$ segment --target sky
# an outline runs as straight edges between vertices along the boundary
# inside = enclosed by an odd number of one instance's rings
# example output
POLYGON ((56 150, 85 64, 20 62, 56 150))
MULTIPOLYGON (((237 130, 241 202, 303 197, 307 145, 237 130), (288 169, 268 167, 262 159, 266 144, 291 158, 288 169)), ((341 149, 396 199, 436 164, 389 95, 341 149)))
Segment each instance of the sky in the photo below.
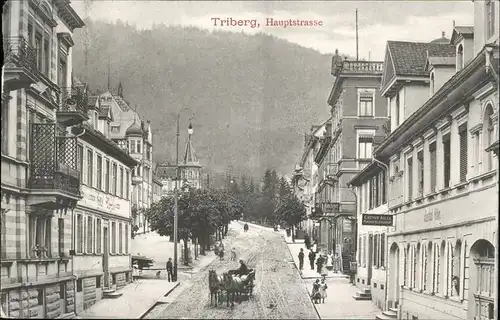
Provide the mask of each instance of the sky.
POLYGON ((445 32, 448 39, 451 35, 454 20, 457 25, 473 25, 473 4, 471 0, 451 1, 404 1, 400 0, 384 1, 157 1, 135 0, 118 1, 114 0, 72 0, 71 5, 82 18, 89 17, 100 20, 112 21, 121 20, 142 29, 148 29, 154 24, 194 26, 210 30, 218 29, 227 31, 248 33, 265 32, 326 54, 331 54, 337 49, 342 53, 356 57, 355 24, 356 8, 358 12, 359 58, 383 61, 386 40, 420 41, 427 42, 440 37, 445 32), (290 19, 323 21, 321 26, 303 27, 265 27, 267 18, 278 20, 286 20, 290 19), (256 19, 260 25, 259 29, 248 26, 220 26, 220 21, 216 27, 212 18, 243 20, 256 19))

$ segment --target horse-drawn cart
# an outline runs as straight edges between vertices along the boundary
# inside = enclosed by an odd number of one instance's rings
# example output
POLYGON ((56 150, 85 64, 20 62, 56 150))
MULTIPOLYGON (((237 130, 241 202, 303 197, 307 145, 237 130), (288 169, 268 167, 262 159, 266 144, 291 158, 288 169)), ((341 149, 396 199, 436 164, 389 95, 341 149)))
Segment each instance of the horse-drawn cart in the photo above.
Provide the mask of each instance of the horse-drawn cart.
POLYGON ((248 274, 243 275, 239 275, 237 270, 230 270, 226 273, 224 273, 220 276, 213 270, 209 270, 209 286, 212 302, 214 297, 217 305, 221 300, 222 293, 226 292, 227 306, 229 306, 229 301, 233 307, 235 299, 241 303, 241 296, 245 295, 247 298, 253 294, 255 270, 250 268, 248 274))

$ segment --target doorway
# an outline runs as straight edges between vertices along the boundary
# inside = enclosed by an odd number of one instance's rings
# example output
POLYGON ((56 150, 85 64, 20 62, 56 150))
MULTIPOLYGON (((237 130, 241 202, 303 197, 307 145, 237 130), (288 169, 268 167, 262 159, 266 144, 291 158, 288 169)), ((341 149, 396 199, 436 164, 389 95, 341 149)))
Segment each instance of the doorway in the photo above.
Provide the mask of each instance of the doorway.
POLYGON ((106 226, 107 227, 103 227, 103 258, 102 263, 104 275, 104 285, 105 289, 110 287, 109 270, 109 260, 108 262, 109 256, 109 242, 108 227, 106 226))
POLYGON ((389 264, 388 277, 389 281, 388 286, 388 294, 387 292, 388 300, 387 302, 389 307, 397 308, 399 300, 400 288, 399 284, 400 264, 399 248, 397 243, 393 242, 390 248, 389 255, 389 264))

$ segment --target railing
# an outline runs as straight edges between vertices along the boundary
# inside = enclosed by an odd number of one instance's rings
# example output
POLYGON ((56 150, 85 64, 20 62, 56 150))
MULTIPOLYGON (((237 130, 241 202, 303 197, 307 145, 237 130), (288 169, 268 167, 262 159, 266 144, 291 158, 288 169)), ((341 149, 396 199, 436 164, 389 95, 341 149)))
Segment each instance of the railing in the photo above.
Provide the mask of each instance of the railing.
POLYGON ((66 112, 79 112, 87 115, 88 105, 88 95, 86 91, 84 86, 79 86, 77 87, 66 87, 61 88, 61 96, 60 107, 59 111, 66 112))
POLYGON ((25 68, 35 75, 38 71, 37 66, 37 53, 36 49, 29 44, 28 41, 21 36, 9 36, 4 38, 4 42, 3 46, 5 63, 6 67, 16 67, 25 68))
POLYGON ((55 189, 76 196, 80 196, 80 173, 77 167, 77 138, 62 136, 62 132, 58 132, 56 125, 51 123, 37 123, 31 125, 31 153, 29 187, 35 189, 55 189))
POLYGON ((337 75, 342 72, 357 73, 372 73, 377 74, 382 73, 383 69, 383 62, 371 61, 348 61, 350 60, 339 61, 339 59, 334 56, 332 60, 332 69, 331 71, 333 75, 337 75))

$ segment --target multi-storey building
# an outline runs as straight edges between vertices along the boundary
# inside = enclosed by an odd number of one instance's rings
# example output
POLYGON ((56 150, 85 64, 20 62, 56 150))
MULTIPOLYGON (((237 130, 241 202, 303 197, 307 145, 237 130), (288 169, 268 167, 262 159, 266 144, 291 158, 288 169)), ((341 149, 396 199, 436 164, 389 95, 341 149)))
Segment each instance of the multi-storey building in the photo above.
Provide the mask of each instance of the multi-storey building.
POLYGON ((394 217, 394 232, 388 233, 388 306, 398 307, 399 318, 441 319, 446 318, 473 319, 492 319, 496 317, 498 289, 495 255, 498 238, 498 194, 495 178, 499 164, 492 149, 498 150, 498 109, 499 15, 496 1, 476 1, 474 5, 474 27, 455 27, 449 44, 388 42, 381 91, 388 99, 393 131, 374 152, 374 158, 389 162, 388 203, 390 212, 394 217))
POLYGON ((72 62, 72 31, 85 25, 67 1, 9 1, 3 5, 2 19, 4 39, 4 58, 1 113, 1 288, 2 309, 7 316, 18 318, 53 318, 74 312, 76 288, 73 273, 74 263, 70 257, 74 244, 72 240, 73 210, 82 197, 77 152, 77 137, 70 128, 87 120, 86 85, 73 85, 71 80, 72 62))
POLYGON ((317 224, 314 219, 312 219, 316 210, 315 205, 315 199, 318 182, 318 169, 317 165, 314 161, 314 157, 320 148, 319 140, 326 135, 327 130, 326 126, 331 120, 330 118, 320 125, 314 125, 312 126, 309 134, 305 134, 304 141, 304 151, 297 165, 292 178, 292 183, 295 195, 304 203, 306 210, 307 220, 301 223, 301 228, 313 239, 317 238, 315 224, 317 224))
POLYGON ((387 200, 386 164, 381 164, 373 161, 357 174, 347 185, 354 186, 357 196, 357 239, 356 257, 357 265, 355 281, 356 286, 365 294, 358 294, 353 298, 362 300, 368 297, 381 309, 385 309, 386 290, 387 290, 386 280, 387 258, 387 233, 392 231, 392 227, 385 225, 384 221, 389 221, 380 219, 379 216, 385 216, 389 215, 387 200), (373 218, 363 221, 363 214, 373 218))
POLYGON ((127 148, 130 154, 138 163, 137 167, 132 171, 132 202, 133 210, 137 212, 134 224, 137 229, 137 233, 144 233, 149 231, 149 226, 144 214, 144 210, 150 207, 152 202, 153 176, 152 163, 153 145, 150 121, 142 121, 136 111, 132 110, 129 103, 124 99, 123 88, 120 82, 116 92, 110 90, 98 96, 101 106, 111 109, 114 121, 110 122, 109 131, 111 139, 120 145, 127 148))
MULTIPOLYGON (((201 169, 202 167, 196 156, 194 148, 192 144, 192 137, 193 131, 190 127, 188 130, 188 138, 183 158, 181 163, 179 163, 179 170, 180 180, 182 181, 182 185, 188 185, 193 188, 198 189, 202 187, 201 169)), ((172 196, 176 185, 176 165, 165 161, 165 163, 159 164, 157 168, 157 175, 162 185, 162 196, 172 196)))
MULTIPOLYGON (((383 62, 367 61, 351 61, 341 58, 337 51, 332 60, 332 68, 331 72, 335 79, 328 101, 331 108, 332 122, 330 135, 331 140, 324 150, 324 159, 318 158, 324 168, 324 174, 318 190, 321 194, 324 209, 322 214, 329 218, 325 219, 321 230, 326 230, 332 226, 331 244, 329 245, 340 258, 342 271, 346 272, 350 270, 350 262, 355 258, 356 236, 356 193, 346 185, 358 172, 371 162, 372 150, 373 145, 379 137, 384 135, 387 119, 387 108, 379 90, 383 66, 383 62)), ((328 241, 328 237, 324 237, 321 242, 328 241)))
POLYGON ((153 200, 152 198, 153 203, 155 203, 161 200, 163 189, 163 185, 161 180, 158 175, 158 168, 156 165, 154 169, 153 180, 153 200))
POLYGON ((122 148, 109 138, 109 126, 113 120, 113 116, 109 107, 101 105, 97 96, 90 96, 88 103, 88 121, 83 126, 84 131, 79 134, 78 151, 77 156, 79 163, 82 197, 72 214, 73 222, 73 240, 75 244, 73 259, 73 272, 76 277, 76 313, 88 308, 96 302, 108 295, 112 296, 114 290, 121 288, 131 281, 130 249, 131 229, 131 172, 138 163, 129 154, 126 149, 122 148))

